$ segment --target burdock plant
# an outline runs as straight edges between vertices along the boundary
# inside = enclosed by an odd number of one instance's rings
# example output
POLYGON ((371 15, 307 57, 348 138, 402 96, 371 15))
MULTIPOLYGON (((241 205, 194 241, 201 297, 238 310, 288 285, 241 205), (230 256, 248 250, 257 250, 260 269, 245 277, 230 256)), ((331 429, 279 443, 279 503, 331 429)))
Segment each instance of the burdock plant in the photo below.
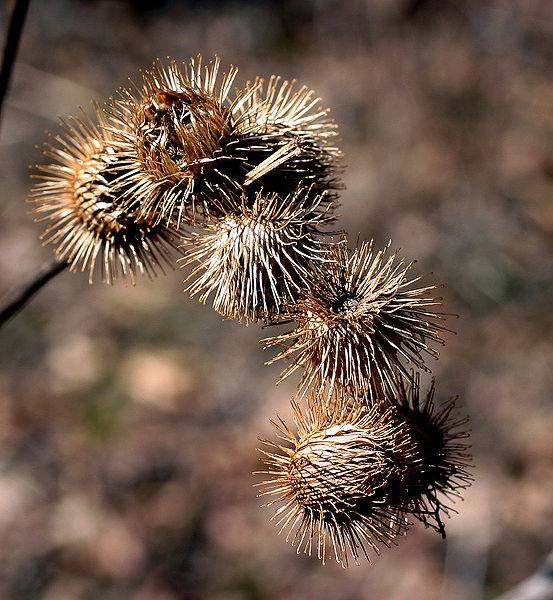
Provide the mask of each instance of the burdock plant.
POLYGON ((345 239, 333 246, 331 263, 315 272, 311 285, 303 289, 301 298, 286 312, 286 318, 296 322, 296 326, 286 333, 264 340, 267 346, 284 346, 284 350, 269 362, 291 358, 291 363, 283 372, 282 379, 298 369, 303 369, 301 387, 308 387, 313 384, 348 386, 356 392, 362 392, 381 383, 390 384, 398 373, 408 376, 405 363, 427 370, 426 357, 437 358, 436 344, 443 344, 440 333, 444 330, 443 317, 436 309, 442 303, 434 294, 437 285, 417 286, 420 278, 410 276, 411 264, 389 252, 387 247, 375 253, 372 242, 364 242, 350 253, 345 239))
POLYGON ((301 377, 293 404, 296 434, 281 421, 277 425, 280 442, 266 442, 265 493, 279 506, 275 518, 294 545, 324 560, 331 556, 343 566, 397 542, 414 517, 444 534, 443 516, 450 513, 449 501, 471 482, 464 421, 450 419, 453 403, 435 409, 432 388, 421 401, 418 379, 408 368, 428 370, 428 358, 436 359, 444 328, 434 284, 421 284, 408 263, 387 248, 377 251, 365 241, 350 253, 345 235, 335 237, 327 229, 334 220, 341 172, 336 125, 311 89, 273 76, 267 83, 261 77, 234 90, 237 68, 231 67, 221 75, 218 57, 204 66, 200 56, 186 64, 161 60, 142 73, 140 82, 122 90, 104 106, 96 105, 93 117, 67 118, 44 151, 49 162, 38 167, 30 197, 37 220, 46 222, 45 242, 54 244, 57 261, 50 269, 28 285, 0 312, 0 325, 20 309, 43 284, 65 267, 88 271, 91 283, 97 266, 107 283, 123 277, 134 284, 137 273, 156 274, 178 246, 181 263, 192 268, 186 282, 187 292, 205 302, 211 297, 214 309, 227 318, 288 325, 289 331, 265 341, 285 348, 273 360, 290 359, 282 377, 300 369, 301 377))
POLYGON ((43 146, 43 154, 50 162, 35 167, 37 183, 32 188, 29 199, 34 205, 35 220, 47 224, 42 238, 46 243, 54 244, 56 256, 62 261, 66 261, 72 270, 88 271, 92 283, 96 265, 102 277, 108 284, 121 277, 134 283, 137 273, 153 275, 164 266, 171 265, 171 250, 175 248, 179 232, 172 222, 158 223, 155 217, 141 218, 137 209, 129 205, 126 186, 118 180, 124 175, 121 153, 114 146, 112 134, 105 128, 105 119, 100 108, 96 106, 94 121, 83 116, 62 121, 62 132, 52 137, 52 142, 43 146))
POLYGON ((192 233, 184 238, 185 263, 196 265, 188 279, 190 295, 198 295, 203 303, 213 294, 213 308, 225 317, 246 320, 267 320, 275 317, 298 298, 302 289, 311 285, 313 264, 325 264, 330 262, 330 242, 325 238, 324 226, 334 220, 324 192, 318 192, 312 188, 299 188, 283 198, 276 193, 257 192, 252 200, 245 194, 228 202, 229 208, 225 215, 208 220, 203 231, 192 233))

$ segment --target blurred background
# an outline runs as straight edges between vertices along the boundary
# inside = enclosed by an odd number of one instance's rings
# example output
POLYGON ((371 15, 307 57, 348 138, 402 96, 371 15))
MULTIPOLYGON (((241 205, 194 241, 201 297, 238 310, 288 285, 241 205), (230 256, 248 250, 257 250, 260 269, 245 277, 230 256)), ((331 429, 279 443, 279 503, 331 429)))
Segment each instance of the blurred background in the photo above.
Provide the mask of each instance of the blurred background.
MULTIPOLYGON (((40 230, 27 213, 28 165, 41 159, 35 147, 56 124, 56 118, 108 96, 158 56, 185 60, 199 52, 240 66, 240 83, 259 74, 295 78, 316 90, 339 123, 346 169, 340 223, 352 237, 387 242, 417 263, 416 270, 444 283, 446 311, 458 314, 439 362, 432 366, 441 398, 460 394, 459 411, 470 413, 476 481, 447 525, 447 541, 418 524, 400 544, 369 565, 344 569, 296 554, 268 521, 272 510, 260 508, 251 472, 259 468, 256 438, 272 436, 269 419, 278 414, 289 421, 294 381, 274 387, 280 368, 262 365, 272 355, 257 344, 268 332, 223 320, 209 308, 185 298, 179 270, 154 282, 140 281, 137 287, 88 285, 85 275, 62 273, 0 333, 0 598, 8 600, 321 600, 477 600, 494 598, 535 571, 553 546, 553 310, 553 2, 544 1, 384 0, 148 0, 136 1, 32 0, 0 136, 0 295, 29 279, 52 254, 37 240, 40 230)), ((1 31, 6 32, 11 2, 1 3, 1 31)))

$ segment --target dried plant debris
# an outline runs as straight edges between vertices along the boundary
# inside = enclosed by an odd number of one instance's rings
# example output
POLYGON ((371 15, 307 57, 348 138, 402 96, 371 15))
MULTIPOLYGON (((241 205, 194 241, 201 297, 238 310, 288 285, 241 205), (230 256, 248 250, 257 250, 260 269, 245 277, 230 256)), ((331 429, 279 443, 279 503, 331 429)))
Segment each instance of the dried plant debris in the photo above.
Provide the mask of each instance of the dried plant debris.
POLYGON ((305 391, 311 384, 350 386, 355 393, 371 389, 373 381, 392 382, 397 372, 409 375, 403 363, 412 364, 427 371, 425 357, 438 358, 434 344, 443 344, 441 337, 444 316, 435 309, 441 305, 441 300, 434 296, 436 285, 416 287, 420 277, 410 278, 409 273, 412 264, 388 252, 389 246, 378 252, 373 251, 372 243, 364 242, 350 254, 344 240, 332 247, 332 261, 315 277, 313 285, 306 289, 296 305, 291 307, 285 317, 296 322, 295 328, 287 333, 263 340, 267 346, 285 346, 270 363, 283 359, 292 359, 291 364, 284 370, 281 380, 298 369, 303 369, 302 387, 305 391))
POLYGON ((329 256, 329 237, 324 235, 324 226, 333 221, 332 210, 325 193, 319 193, 312 188, 300 188, 282 199, 275 193, 257 192, 252 203, 246 195, 227 200, 230 209, 224 216, 210 220, 203 231, 192 233, 184 238, 184 263, 195 265, 187 281, 187 289, 192 296, 199 295, 200 301, 205 302, 212 296, 214 309, 225 317, 248 321, 272 318, 282 311, 283 306, 295 300, 303 287, 311 286, 312 263, 325 263, 329 256))
POLYGON ((287 81, 277 90, 276 83, 270 85, 266 95, 261 95, 263 80, 231 93, 237 70, 233 66, 219 78, 220 59, 216 58, 204 67, 200 56, 186 65, 172 61, 165 64, 160 61, 143 73, 142 84, 122 90, 119 98, 112 102, 111 128, 119 151, 124 155, 124 166, 128 189, 143 215, 153 216, 156 222, 173 218, 193 225, 207 216, 220 216, 225 209, 224 203, 225 193, 240 193, 243 185, 251 185, 254 192, 263 186, 282 195, 290 194, 299 185, 316 185, 322 190, 338 185, 334 175, 338 149, 326 147, 328 138, 335 134, 335 126, 312 98, 312 92, 302 88, 295 92, 287 81))
POLYGON ((45 222, 47 226, 42 238, 47 243, 54 244, 57 258, 68 262, 72 270, 88 271, 90 283, 94 278, 94 270, 99 270, 101 278, 109 284, 120 277, 134 284, 138 273, 153 276, 167 265, 172 266, 171 250, 176 248, 177 230, 169 224, 158 224, 142 219, 125 201, 125 188, 118 182, 121 175, 121 155, 112 142, 112 136, 105 128, 105 119, 100 108, 95 105, 95 116, 91 120, 84 115, 62 121, 62 132, 52 136, 52 142, 43 147, 43 154, 51 162, 37 166, 36 182, 31 191, 29 200, 35 205, 33 212, 38 222, 45 222))

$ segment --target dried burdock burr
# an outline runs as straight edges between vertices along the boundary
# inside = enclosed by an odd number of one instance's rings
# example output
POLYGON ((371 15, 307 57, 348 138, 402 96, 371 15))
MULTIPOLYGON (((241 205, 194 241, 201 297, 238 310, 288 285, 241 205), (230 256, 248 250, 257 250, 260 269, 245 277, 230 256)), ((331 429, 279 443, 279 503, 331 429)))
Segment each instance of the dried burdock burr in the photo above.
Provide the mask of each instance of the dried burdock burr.
POLYGON ((286 81, 280 86, 274 81, 263 95, 263 80, 230 94, 238 70, 233 66, 219 78, 220 59, 216 57, 206 67, 199 56, 185 65, 170 60, 167 64, 159 61, 149 70, 144 72, 142 85, 122 90, 120 97, 112 102, 111 128, 119 150, 124 156, 125 176, 130 194, 144 216, 152 215, 158 221, 173 218, 194 225, 206 217, 222 215, 228 207, 224 205, 225 194, 240 193, 243 185, 251 186, 251 198, 262 188, 284 195, 292 193, 299 184, 317 186, 321 191, 337 186, 335 162, 340 152, 327 141, 335 135, 335 126, 309 90, 302 88, 296 91, 286 81))
POLYGON ((455 512, 450 504, 461 498, 460 492, 471 485, 473 478, 470 472, 471 464, 470 445, 466 442, 469 435, 467 427, 468 417, 459 418, 453 415, 457 398, 453 398, 439 406, 434 403, 436 381, 432 380, 426 395, 421 395, 419 374, 407 382, 398 378, 393 392, 388 394, 388 399, 384 399, 382 406, 392 407, 392 411, 386 408, 388 414, 398 426, 403 425, 399 436, 403 441, 402 447, 410 450, 395 454, 399 468, 404 474, 397 494, 403 502, 407 501, 408 512, 445 537, 443 516, 449 517, 451 512, 455 512))
POLYGON ((256 192, 253 201, 246 195, 226 199, 229 210, 224 216, 210 219, 202 231, 190 233, 184 237, 184 263, 195 265, 186 281, 187 289, 192 296, 198 295, 202 303, 212 296, 214 309, 225 317, 247 321, 271 318, 280 313, 284 305, 296 300, 302 287, 311 286, 312 263, 324 263, 329 257, 329 239, 324 234, 324 226, 334 221, 324 192, 320 193, 311 188, 300 188, 282 199, 275 193, 256 192))
POLYGON ((287 540, 310 555, 314 549, 322 561, 330 555, 345 567, 352 558, 357 563, 361 553, 369 559, 367 550, 394 543, 395 538, 407 530, 411 516, 445 536, 443 518, 453 511, 451 504, 472 482, 466 419, 451 418, 455 399, 436 409, 434 402, 434 382, 423 400, 420 396, 419 377, 414 375, 408 386, 398 380, 396 390, 369 405, 360 397, 340 388, 313 390, 307 400, 307 409, 302 411, 296 401, 292 402, 297 433, 293 433, 282 420, 274 424, 278 432, 279 442, 263 441, 266 470, 259 473, 265 476, 263 495, 274 496, 268 505, 279 505, 273 518, 287 534, 287 540))
POLYGON ((96 267, 102 279, 109 283, 121 278, 134 284, 137 273, 152 276, 171 263, 170 257, 178 232, 168 225, 156 224, 141 219, 125 200, 125 189, 118 182, 121 156, 112 143, 112 136, 105 128, 105 121, 102 110, 95 104, 95 116, 91 119, 84 115, 62 121, 62 131, 52 137, 52 142, 43 147, 43 154, 51 162, 37 166, 36 182, 28 199, 35 205, 33 211, 37 221, 47 223, 42 239, 47 243, 54 244, 57 257, 69 264, 71 270, 88 271, 91 284, 96 267))
POLYGON ((244 160, 251 168, 246 177, 244 184, 278 190, 283 195, 290 193, 299 185, 306 186, 311 185, 323 190, 335 189, 341 186, 338 176, 341 152, 335 144, 337 136, 337 125, 329 116, 329 109, 323 107, 320 98, 306 86, 298 86, 296 81, 283 80, 277 76, 271 76, 267 82, 258 76, 253 83, 248 83, 240 106, 238 123, 239 140, 228 145, 232 153, 244 160))
POLYGON ((434 296, 436 286, 417 287, 418 278, 410 278, 409 273, 412 264, 388 252, 389 246, 378 252, 373 251, 372 242, 364 242, 350 254, 344 240, 333 246, 332 260, 314 279, 313 285, 305 289, 297 304, 291 307, 284 317, 296 321, 296 327, 287 333, 264 340, 267 346, 279 345, 285 347, 270 363, 283 359, 291 359, 291 363, 283 372, 281 380, 298 369, 304 369, 300 389, 306 390, 310 385, 336 385, 348 387, 356 394, 372 389, 374 382, 392 382, 397 373, 408 374, 404 363, 410 363, 426 371, 425 357, 436 358, 438 354, 433 345, 443 343, 440 334, 444 330, 443 317, 436 309, 442 302, 434 296))
POLYGON ((352 559, 358 565, 361 555, 370 561, 369 549, 378 554, 381 546, 390 546, 396 543, 396 538, 407 530, 409 524, 401 507, 389 503, 390 484, 395 491, 394 469, 388 457, 390 444, 399 437, 397 432, 403 425, 395 423, 387 412, 383 413, 375 407, 368 410, 360 405, 341 408, 332 407, 327 394, 320 392, 310 397, 307 410, 302 411, 297 403, 293 403, 294 417, 298 433, 293 433, 282 420, 273 423, 278 431, 279 442, 263 441, 266 449, 261 450, 267 470, 256 473, 266 478, 260 485, 264 490, 261 496, 275 496, 267 505, 278 505, 273 519, 287 535, 287 540, 309 555, 314 551, 322 561, 332 557, 345 568, 352 559))
POLYGON ((124 172, 123 176, 130 194, 143 216, 152 217, 157 221, 171 219, 176 211, 178 220, 194 224, 198 211, 204 208, 205 191, 217 197, 217 190, 220 186, 238 189, 239 182, 225 172, 224 142, 232 136, 231 110, 228 98, 238 70, 233 66, 219 78, 220 61, 218 57, 204 67, 199 56, 187 65, 171 61, 166 64, 159 61, 142 74, 142 84, 121 90, 120 97, 111 103, 111 130, 116 141, 118 151, 123 155, 124 172))

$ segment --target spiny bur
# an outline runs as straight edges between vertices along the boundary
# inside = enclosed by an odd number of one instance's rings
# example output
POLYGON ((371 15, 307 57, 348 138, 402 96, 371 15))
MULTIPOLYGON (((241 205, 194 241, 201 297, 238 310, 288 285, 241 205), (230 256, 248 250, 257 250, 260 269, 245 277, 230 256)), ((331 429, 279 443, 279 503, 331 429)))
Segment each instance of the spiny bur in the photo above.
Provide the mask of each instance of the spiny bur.
POLYGON ((432 381, 426 394, 421 393, 419 373, 408 382, 398 378, 393 392, 389 393, 387 398, 382 399, 382 406, 393 408, 389 414, 395 424, 404 424, 402 434, 405 444, 410 450, 396 455, 404 475, 401 486, 397 493, 403 500, 407 499, 407 511, 425 524, 445 536, 444 516, 448 518, 453 510, 452 503, 461 498, 461 492, 472 484, 470 445, 466 442, 469 435, 467 427, 468 417, 458 417, 453 414, 457 398, 453 398, 439 405, 435 404, 435 380, 432 381))
POLYGON ((398 372, 407 374, 404 362, 427 370, 425 357, 438 358, 434 344, 442 344, 443 316, 435 310, 442 302, 434 296, 435 285, 420 287, 416 285, 420 278, 408 276, 411 265, 394 253, 388 255, 388 247, 375 253, 372 242, 364 242, 350 254, 345 239, 333 246, 330 262, 313 277, 313 284, 304 290, 298 302, 282 315, 284 319, 297 322, 295 328, 286 333, 263 340, 267 347, 280 346, 285 348, 268 363, 291 358, 291 363, 283 372, 281 380, 298 369, 303 369, 301 388, 306 389, 313 385, 350 387, 354 394, 372 389, 371 381, 391 382, 398 372))
POLYGON ((294 416, 297 432, 293 433, 282 420, 275 424, 280 442, 263 441, 268 450, 262 450, 268 470, 257 473, 267 478, 260 485, 266 489, 261 495, 275 496, 267 505, 279 505, 273 518, 280 527, 280 532, 287 531, 286 539, 309 555, 314 551, 322 562, 331 557, 346 568, 352 559, 358 565, 361 555, 370 561, 369 549, 378 554, 381 546, 389 546, 396 543, 396 538, 407 530, 409 524, 402 509, 389 503, 389 486, 394 483, 390 476, 387 452, 390 441, 396 438, 398 426, 374 407, 368 414, 360 406, 342 410, 331 409, 330 396, 318 393, 310 397, 307 410, 302 411, 297 403, 293 402, 294 416))
POLYGON ((198 295, 204 303, 212 295, 214 309, 225 317, 247 321, 265 320, 273 318, 298 297, 301 289, 311 286, 312 263, 324 263, 328 260, 330 243, 324 235, 324 226, 333 220, 324 192, 320 193, 311 188, 301 188, 283 198, 274 193, 257 192, 252 202, 246 195, 228 200, 229 210, 224 216, 208 220, 204 230, 184 236, 183 263, 196 265, 187 280, 187 289, 192 296, 198 295))
POLYGON ((169 220, 176 215, 178 221, 194 224, 199 210, 205 209, 206 194, 217 196, 219 186, 238 188, 238 182, 225 174, 224 164, 227 159, 224 153, 224 142, 232 135, 231 112, 229 96, 238 69, 232 67, 219 78, 220 62, 217 58, 204 67, 200 55, 187 65, 172 61, 167 63, 156 61, 152 68, 142 73, 142 82, 121 90, 118 98, 111 101, 110 126, 118 151, 122 154, 124 171, 122 178, 140 213, 147 218, 152 214, 157 221, 169 220))
POLYGON ((91 284, 97 267, 103 280, 110 283, 121 277, 134 284, 138 273, 152 276, 166 265, 172 266, 171 255, 179 232, 169 224, 157 224, 149 220, 143 220, 126 202, 124 188, 116 182, 121 172, 121 156, 113 143, 111 134, 107 131, 104 114, 96 104, 94 118, 70 118, 62 122, 62 131, 52 137, 52 142, 43 147, 43 154, 51 162, 36 166, 35 184, 30 192, 29 201, 33 203, 36 221, 48 224, 41 238, 46 242, 55 245, 55 252, 59 259, 68 262, 71 270, 88 271, 91 284))
POLYGON ((256 188, 277 189, 281 195, 291 194, 299 186, 313 186, 319 190, 328 190, 340 188, 341 184, 339 179, 341 152, 335 144, 337 136, 337 125, 329 116, 329 109, 322 106, 320 98, 306 86, 298 86, 295 80, 291 81, 283 80, 277 76, 271 76, 267 82, 261 77, 247 83, 240 108, 237 128, 239 140, 229 145, 240 159, 251 167, 243 184, 256 188))

